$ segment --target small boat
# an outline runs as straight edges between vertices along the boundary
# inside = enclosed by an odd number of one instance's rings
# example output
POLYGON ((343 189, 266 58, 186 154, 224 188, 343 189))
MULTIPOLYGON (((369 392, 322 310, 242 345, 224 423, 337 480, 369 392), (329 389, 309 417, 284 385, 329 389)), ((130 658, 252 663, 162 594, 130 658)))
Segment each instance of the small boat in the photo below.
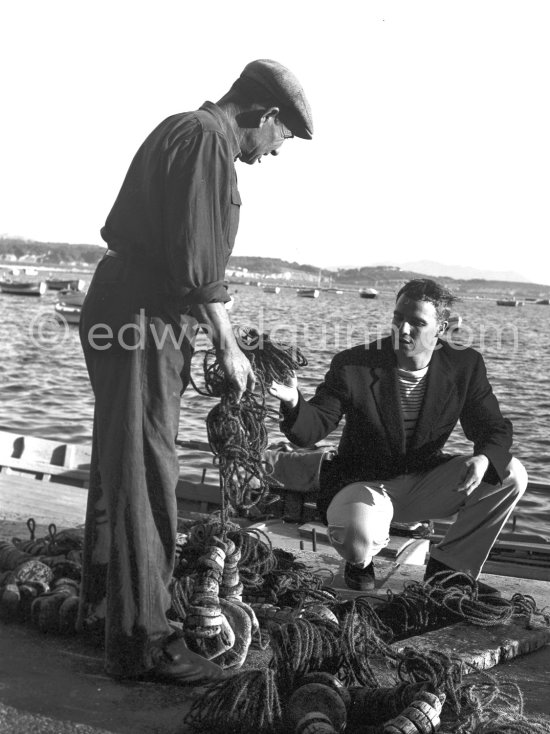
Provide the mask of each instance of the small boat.
POLYGON ((265 285, 262 290, 266 293, 279 294, 281 290, 282 289, 278 286, 272 285, 265 285))
POLYGON ((85 281, 81 279, 69 279, 47 278, 46 283, 49 290, 54 290, 59 291, 64 290, 83 291, 85 286, 85 281))
POLYGON ((0 281, 0 292, 14 295, 37 296, 41 296, 45 294, 47 289, 46 281, 6 281, 0 281))
POLYGON ((462 324, 462 317, 457 314, 451 314, 448 319, 447 332, 451 332, 459 330, 462 324))
POLYGON ((517 307, 525 305, 524 304, 524 302, 516 299, 500 299, 496 301, 497 306, 517 307))
POLYGON ((65 322, 71 324, 79 324, 82 307, 86 293, 80 290, 67 289, 59 292, 57 297, 57 301, 54 306, 54 310, 56 315, 62 323, 65 322))
MULTIPOLYGON (((62 517, 80 524, 84 518, 92 446, 85 444, 67 443, 0 430, 0 499, 3 513, 31 514, 49 521, 62 517)), ((274 505, 274 520, 254 522, 254 518, 242 519, 244 526, 258 527, 267 533, 284 533, 296 548, 300 538, 312 539, 314 527, 317 541, 323 545, 324 553, 330 550, 325 527, 311 513, 302 487, 303 475, 298 468, 295 485, 284 459, 282 471, 275 461, 273 475, 280 483, 276 491, 288 500, 282 503, 279 515, 274 505)), ((542 536, 517 532, 513 520, 510 528, 504 529, 492 550, 484 569, 486 573, 521 579, 550 581, 550 542, 542 536)), ((220 501, 219 472, 213 464, 209 444, 201 441, 178 441, 177 445, 186 455, 185 474, 180 474, 176 489, 176 496, 180 517, 191 517, 197 514, 219 511, 220 501)), ((449 528, 449 520, 426 523, 429 533, 414 534, 415 527, 403 528, 405 524, 393 523, 390 532, 393 539, 379 558, 395 561, 397 556, 403 563, 422 566, 429 544, 440 541, 449 528), (416 543, 419 553, 409 553, 416 543)), ((530 481, 527 490, 548 491, 550 484, 530 481)), ((290 461, 295 464, 298 450, 290 461)))
POLYGON ((297 288, 297 296, 301 297, 310 298, 318 298, 320 294, 320 290, 316 288, 297 288))
POLYGON ((54 306, 55 313, 61 322, 65 321, 70 324, 79 325, 81 313, 81 306, 72 306, 61 303, 56 303, 54 306))
POLYGON ((537 299, 535 302, 536 305, 550 305, 550 299, 548 298, 539 298, 541 299, 537 299))
POLYGON ((67 306, 71 306, 82 307, 86 295, 86 291, 64 290, 58 293, 57 299, 57 303, 62 304, 67 306))
POLYGON ((379 294, 378 291, 373 288, 361 288, 359 291, 359 295, 361 298, 372 299, 376 298, 379 294))

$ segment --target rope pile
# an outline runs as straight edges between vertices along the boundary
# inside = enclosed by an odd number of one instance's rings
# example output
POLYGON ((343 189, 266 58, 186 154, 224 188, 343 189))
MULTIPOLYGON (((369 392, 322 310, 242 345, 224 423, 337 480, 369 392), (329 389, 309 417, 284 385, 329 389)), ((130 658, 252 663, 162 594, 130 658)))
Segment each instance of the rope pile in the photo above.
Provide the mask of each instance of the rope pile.
MULTIPOLYGON (((425 653, 408 646, 398 651, 390 643, 461 619, 485 627, 518 617, 550 623, 548 616, 537 610, 534 599, 516 593, 509 602, 499 597, 478 597, 475 591, 437 585, 409 582, 401 594, 389 594, 386 602, 373 607, 366 596, 344 601, 330 590, 319 600, 315 593, 324 593, 323 578, 312 574, 289 553, 275 549, 259 531, 233 530, 228 533, 236 546, 248 548, 237 564, 243 583, 243 598, 254 610, 273 657, 267 668, 236 672, 231 679, 210 685, 205 695, 195 701, 184 722, 197 732, 252 732, 266 734, 285 732, 307 734, 344 731, 348 734, 399 734, 444 731, 454 734, 484 731, 492 719, 502 726, 528 722, 536 734, 550 733, 550 728, 519 715, 519 700, 505 696, 494 681, 481 688, 464 682, 465 664, 434 649, 425 653), (385 683, 390 668, 397 680, 392 688, 385 683), (314 686, 309 676, 325 677, 314 686)), ((209 533, 202 528, 194 537, 207 538, 209 533)), ((511 734, 522 734, 527 729, 510 729, 511 734)), ((186 566, 185 551, 180 561, 186 566)))
POLYGON ((0 620, 5 621, 29 621, 44 632, 74 633, 78 604, 78 598, 81 575, 81 559, 83 536, 80 530, 66 530, 58 533, 55 524, 49 524, 47 535, 39 538, 35 537, 36 523, 32 517, 26 522, 31 536, 26 540, 15 538, 10 541, 0 542, 0 620))
MULTIPOLYGON (((191 523, 174 572, 172 618, 186 622, 188 640, 200 640, 194 649, 236 672, 231 677, 208 687, 205 695, 195 701, 185 721, 197 732, 251 732, 269 734, 285 732, 367 734, 402 734, 439 731, 451 734, 492 734, 496 732, 549 734, 548 724, 525 716, 518 686, 505 687, 486 675, 481 682, 463 681, 467 671, 462 663, 434 650, 424 653, 407 646, 398 652, 390 643, 440 623, 462 619, 483 627, 520 617, 530 623, 550 623, 549 615, 537 609, 534 598, 515 593, 510 601, 497 597, 478 598, 475 592, 409 582, 401 594, 389 594, 386 602, 373 607, 366 596, 344 601, 324 586, 323 576, 313 574, 290 553, 272 547, 267 536, 257 529, 243 529, 215 518, 211 523, 191 523), (254 634, 260 648, 270 642, 272 661, 263 670, 241 670, 254 634), (388 669, 398 678, 393 686, 386 685, 388 669), (259 614, 263 605, 272 614, 259 614), (220 542, 219 535, 226 529, 226 538, 220 542)), ((31 539, 0 543, 0 612, 3 617, 30 621, 45 632, 72 632, 78 601, 79 556, 82 543, 81 531, 58 532, 51 525, 47 537, 34 538, 35 524, 30 520, 31 539), (74 578, 62 574, 69 569, 74 578)))
POLYGON ((259 389, 259 396, 246 390, 239 402, 229 389, 214 350, 206 350, 203 362, 204 389, 199 388, 193 380, 192 384, 199 394, 220 398, 220 403, 209 412, 206 422, 208 441, 219 468, 222 497, 222 522, 228 519, 230 513, 245 514, 253 507, 261 504, 268 505, 279 499, 270 492, 279 484, 271 476, 271 468, 262 457, 268 443, 266 424, 267 411, 265 400, 267 388, 272 381, 287 382, 299 368, 307 365, 307 361, 298 348, 291 345, 272 341, 270 337, 251 328, 241 328, 237 334, 238 344, 251 363, 259 389))

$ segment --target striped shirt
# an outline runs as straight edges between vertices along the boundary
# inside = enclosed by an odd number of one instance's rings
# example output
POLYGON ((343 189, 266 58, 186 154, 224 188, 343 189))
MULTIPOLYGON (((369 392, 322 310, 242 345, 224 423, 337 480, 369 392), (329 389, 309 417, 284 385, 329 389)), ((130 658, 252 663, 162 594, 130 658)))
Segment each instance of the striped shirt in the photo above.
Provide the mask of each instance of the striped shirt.
POLYGON ((398 368, 398 381, 400 397, 404 422, 404 428, 407 448, 414 433, 415 427, 425 394, 429 365, 419 370, 409 371, 404 369, 398 368))

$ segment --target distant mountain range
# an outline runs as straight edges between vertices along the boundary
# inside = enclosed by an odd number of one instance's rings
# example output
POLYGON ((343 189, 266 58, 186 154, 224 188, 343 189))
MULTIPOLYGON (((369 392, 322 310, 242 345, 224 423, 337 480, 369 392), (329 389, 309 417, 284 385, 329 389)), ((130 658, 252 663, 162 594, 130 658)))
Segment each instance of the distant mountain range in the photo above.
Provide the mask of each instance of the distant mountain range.
MULTIPOLYGON (((550 287, 530 283, 518 274, 479 270, 468 266, 447 266, 431 261, 420 261, 391 265, 366 266, 357 268, 320 268, 316 265, 302 264, 274 258, 250 256, 230 256, 228 269, 246 269, 251 275, 274 276, 290 273, 293 281, 302 280, 312 282, 322 277, 324 285, 329 281, 332 285, 352 288, 359 286, 394 290, 407 280, 418 277, 431 276, 448 283, 448 287, 462 294, 515 295, 522 297, 547 295, 550 287)), ((99 261, 105 251, 105 246, 62 243, 47 243, 14 238, 0 237, 0 265, 11 266, 36 265, 40 267, 73 268, 81 267, 90 269, 99 261)))
POLYGON ((275 258, 265 258, 253 256, 231 256, 229 263, 230 268, 246 268, 252 279, 254 274, 269 273, 273 275, 286 273, 290 273, 294 282, 302 277, 310 282, 315 281, 321 276, 325 286, 328 279, 331 285, 351 288, 358 287, 373 287, 379 290, 390 290, 394 292, 407 280, 422 277, 436 277, 459 295, 485 295, 490 297, 515 296, 522 298, 547 296, 550 286, 530 283, 518 275, 518 280, 508 280, 501 276, 509 274, 495 273, 498 277, 494 279, 483 277, 486 273, 467 267, 468 277, 461 277, 449 268, 454 274, 450 276, 444 273, 446 266, 431 263, 439 269, 435 272, 432 268, 423 269, 423 262, 404 264, 402 266, 390 265, 366 266, 358 268, 321 269, 317 266, 292 263, 275 258))
POLYGON ((435 277, 449 277, 455 279, 465 280, 472 279, 480 279, 498 281, 510 281, 518 283, 530 281, 516 272, 507 271, 484 270, 468 266, 460 265, 444 265, 435 261, 425 260, 420 261, 400 263, 400 266, 404 269, 408 269, 423 273, 435 277))

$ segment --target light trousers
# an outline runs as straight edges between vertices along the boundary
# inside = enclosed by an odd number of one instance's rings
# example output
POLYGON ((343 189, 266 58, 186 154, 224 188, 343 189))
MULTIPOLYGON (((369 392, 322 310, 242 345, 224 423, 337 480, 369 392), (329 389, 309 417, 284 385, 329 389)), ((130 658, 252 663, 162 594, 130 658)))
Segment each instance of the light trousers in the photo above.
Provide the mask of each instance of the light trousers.
POLYGON ((390 524, 393 520, 406 523, 445 518, 456 514, 456 518, 443 539, 431 551, 431 556, 454 570, 466 572, 477 578, 486 559, 500 532, 527 486, 527 474, 522 464, 514 457, 507 468, 507 475, 502 484, 495 485, 483 482, 469 495, 455 490, 463 475, 466 456, 458 456, 428 472, 404 475, 389 480, 352 483, 345 487, 334 497, 327 510, 328 533, 331 544, 346 561, 364 567, 388 544, 390 524))

